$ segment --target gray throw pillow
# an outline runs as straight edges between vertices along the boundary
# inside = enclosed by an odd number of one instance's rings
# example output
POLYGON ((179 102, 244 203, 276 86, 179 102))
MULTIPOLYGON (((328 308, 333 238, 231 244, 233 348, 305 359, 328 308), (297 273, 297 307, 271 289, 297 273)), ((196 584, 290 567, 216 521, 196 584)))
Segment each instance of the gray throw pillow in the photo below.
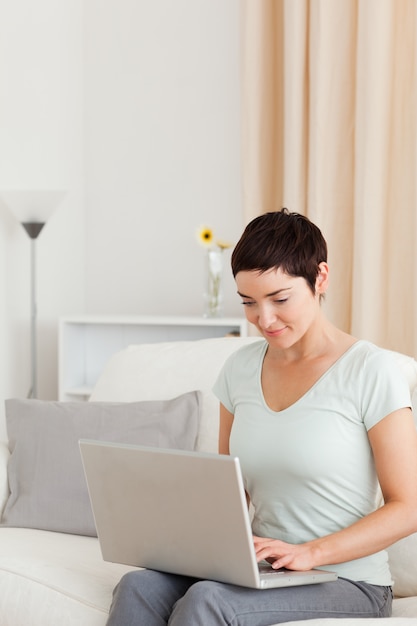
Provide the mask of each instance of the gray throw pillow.
POLYGON ((146 401, 129 403, 93 402, 63 402, 11 399, 6 401, 6 418, 9 441, 10 457, 8 467, 10 495, 3 512, 0 526, 32 528, 92 536, 97 536, 79 449, 79 439, 89 439, 188 450, 194 450, 197 437, 201 405, 201 394, 197 390, 167 401, 146 401))

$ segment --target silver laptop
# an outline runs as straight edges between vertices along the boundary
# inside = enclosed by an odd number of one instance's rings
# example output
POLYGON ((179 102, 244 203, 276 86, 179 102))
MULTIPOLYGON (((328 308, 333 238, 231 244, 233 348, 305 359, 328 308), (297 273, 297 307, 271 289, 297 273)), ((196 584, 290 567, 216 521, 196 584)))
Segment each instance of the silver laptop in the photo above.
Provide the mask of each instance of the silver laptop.
POLYGON ((317 583, 336 580, 337 574, 325 570, 302 571, 274 570, 267 564, 257 565, 239 460, 229 456, 80 440, 80 448, 99 540, 104 560, 206 579, 210 579, 257 589, 317 583))

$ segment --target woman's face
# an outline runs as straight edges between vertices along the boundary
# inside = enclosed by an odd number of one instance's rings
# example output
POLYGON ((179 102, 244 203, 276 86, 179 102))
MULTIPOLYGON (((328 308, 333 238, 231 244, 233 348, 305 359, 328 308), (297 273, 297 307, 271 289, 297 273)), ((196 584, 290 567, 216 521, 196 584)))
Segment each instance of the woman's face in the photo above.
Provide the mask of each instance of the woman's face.
POLYGON ((320 303, 320 295, 324 293, 327 287, 328 271, 327 264, 322 263, 316 282, 316 293, 314 294, 304 278, 291 276, 279 269, 272 269, 262 273, 256 270, 239 272, 236 276, 237 292, 241 296, 247 320, 256 326, 259 332, 263 335, 270 345, 282 349, 289 348, 302 339, 321 314, 320 303))

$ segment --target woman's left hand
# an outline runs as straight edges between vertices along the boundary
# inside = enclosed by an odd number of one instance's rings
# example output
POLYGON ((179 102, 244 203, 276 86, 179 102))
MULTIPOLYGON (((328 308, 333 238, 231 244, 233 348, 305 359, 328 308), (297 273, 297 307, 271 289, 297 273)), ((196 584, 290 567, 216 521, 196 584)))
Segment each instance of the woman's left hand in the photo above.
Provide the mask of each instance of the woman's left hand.
POLYGON ((313 551, 309 544, 298 544, 300 545, 289 544, 279 540, 253 536, 257 562, 264 560, 270 562, 273 568, 278 569, 283 567, 293 570, 305 571, 313 568, 317 565, 313 561, 313 551))

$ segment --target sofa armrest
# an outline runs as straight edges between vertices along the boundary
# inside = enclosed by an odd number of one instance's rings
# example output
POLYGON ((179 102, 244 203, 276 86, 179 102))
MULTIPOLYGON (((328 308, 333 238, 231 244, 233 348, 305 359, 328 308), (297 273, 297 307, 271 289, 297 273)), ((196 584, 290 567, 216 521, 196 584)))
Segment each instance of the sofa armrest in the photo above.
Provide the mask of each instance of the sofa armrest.
POLYGON ((9 496, 9 489, 7 469, 8 464, 8 460, 10 455, 7 442, 0 441, 0 519, 2 514, 4 507, 9 496))

